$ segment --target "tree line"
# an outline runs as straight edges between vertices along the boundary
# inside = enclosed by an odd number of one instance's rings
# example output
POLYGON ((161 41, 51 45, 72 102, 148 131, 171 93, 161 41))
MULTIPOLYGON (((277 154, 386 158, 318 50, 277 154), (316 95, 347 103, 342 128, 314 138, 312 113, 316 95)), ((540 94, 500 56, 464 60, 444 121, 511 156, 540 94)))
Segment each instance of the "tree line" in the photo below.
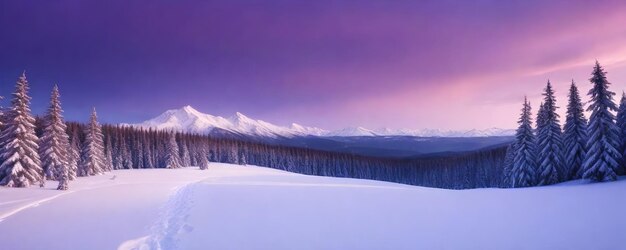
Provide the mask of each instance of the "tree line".
POLYGON ((99 125, 97 114, 93 109, 88 123, 65 122, 62 113, 59 88, 55 85, 52 91, 49 107, 43 117, 36 117, 31 114, 30 105, 29 87, 26 75, 22 74, 17 81, 10 107, 1 114, 2 122, 0 136, 0 184, 9 187, 26 187, 39 184, 43 186, 46 180, 59 181, 58 190, 69 189, 69 182, 77 178, 97 175, 120 169, 179 168, 186 166, 197 166, 203 170, 209 169, 209 161, 244 165, 250 164, 310 175, 370 179, 425 186, 457 189, 501 186, 502 165, 506 151, 503 147, 453 155, 403 159, 371 157, 352 154, 270 144, 247 140, 116 125, 99 125))
POLYGON ((626 159, 626 95, 622 93, 619 108, 614 101, 615 93, 609 90, 610 84, 606 76, 606 72, 596 60, 590 79, 591 88, 588 92, 589 99, 587 111, 591 112, 589 120, 585 117, 583 104, 577 87, 574 81, 570 85, 565 123, 562 130, 560 124, 554 89, 549 81, 544 90, 543 101, 539 106, 534 129, 532 120, 531 105, 525 97, 519 121, 514 143, 509 146, 505 157, 503 181, 505 186, 516 187, 524 187, 540 185, 548 185, 575 179, 585 179, 596 182, 611 181, 616 180, 618 175, 625 173, 626 159))

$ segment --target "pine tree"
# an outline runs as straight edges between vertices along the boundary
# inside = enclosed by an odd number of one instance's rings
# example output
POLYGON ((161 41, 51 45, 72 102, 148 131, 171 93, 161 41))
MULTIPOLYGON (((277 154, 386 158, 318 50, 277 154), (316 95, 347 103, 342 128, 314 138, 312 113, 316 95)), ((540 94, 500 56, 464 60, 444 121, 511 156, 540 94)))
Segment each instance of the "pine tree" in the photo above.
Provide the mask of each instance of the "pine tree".
POLYGON ((129 148, 125 138, 121 138, 123 139, 120 141, 120 145, 121 163, 122 169, 133 169, 133 165, 131 157, 129 148))
POLYGON ((27 187, 38 182, 43 186, 43 171, 38 153, 38 139, 35 133, 35 120, 29 107, 31 98, 28 94, 29 86, 24 72, 19 78, 16 85, 16 89, 13 94, 12 107, 7 111, 5 128, 0 135, 0 138, 3 142, 1 154, 3 162, 0 166, 0 185, 5 185, 8 187, 27 187))
POLYGON ((113 169, 113 165, 112 148, 112 144, 111 140, 112 140, 110 136, 108 136, 106 140, 105 149, 104 169, 106 171, 112 171, 113 169))
POLYGON ((501 187, 511 187, 513 182, 512 181, 512 171, 513 167, 516 148, 515 143, 512 143, 507 146, 505 157, 503 162, 504 168, 503 166, 502 181, 501 187))
POLYGON ((123 150, 122 152, 123 144, 123 138, 121 137, 121 133, 117 132, 117 138, 115 146, 115 154, 113 158, 113 166, 115 170, 123 169, 123 150))
POLYGON ((530 104, 525 97, 521 116, 518 122, 519 126, 516 132, 516 139, 515 143, 517 148, 515 152, 514 161, 512 171, 512 187, 525 187, 537 184, 536 180, 537 176, 536 170, 537 164, 535 138, 532 127, 531 108, 530 104))
POLYGON ((69 162, 68 176, 69 180, 75 180, 77 176, 78 166, 78 165, 80 161, 80 140, 78 136, 78 130, 74 130, 73 134, 71 138, 69 152, 69 159, 68 164, 69 162))
POLYGON ((590 104, 587 110, 591 112, 590 120, 587 131, 588 136, 587 147, 588 151, 583 166, 583 178, 595 181, 612 181, 617 179, 616 171, 619 167, 619 162, 622 157, 619 151, 619 131, 614 121, 616 117, 610 112, 618 110, 613 100, 615 93, 610 91, 608 88, 610 84, 606 78, 606 74, 597 60, 590 81, 593 85, 588 94, 591 97, 590 104))
MULTIPOLYGON (((44 125, 43 131, 43 135, 40 140, 40 149, 39 147, 40 156, 46 179, 60 181, 64 178, 66 183, 68 179, 69 157, 69 138, 66 132, 67 127, 63 119, 61 106, 59 98, 60 96, 58 88, 55 84, 53 88, 51 96, 50 105, 43 121, 44 125)), ((63 190, 67 189, 67 184, 66 184, 63 190)))
MULTIPOLYGON (((545 113, 544 104, 545 103, 541 102, 538 110, 537 113, 536 123, 535 134, 538 134, 538 131, 545 126, 546 122, 545 121, 545 113)), ((538 139, 535 143, 536 147, 536 153, 537 157, 541 154, 541 149, 538 144, 538 139)), ((539 159, 537 159, 538 163, 539 165, 539 159)))
POLYGON ((569 92, 569 99, 563 137, 565 150, 564 153, 565 157, 566 179, 579 179, 583 176, 581 171, 586 152, 587 132, 587 119, 585 118, 583 106, 579 93, 573 80, 569 92))
POLYGON ((134 155, 136 160, 135 166, 138 168, 145 168, 145 164, 143 156, 143 148, 142 141, 137 137, 136 136, 134 145, 135 145, 134 155))
POLYGON ((197 150, 198 154, 198 162, 199 168, 200 170, 204 170, 208 169, 208 165, 209 165, 207 154, 205 150, 203 149, 199 149, 201 150, 197 150))
POLYGON ((79 171, 78 175, 81 176, 98 175, 103 173, 104 165, 104 155, 103 136, 100 125, 97 120, 97 115, 94 107, 91 117, 90 122, 87 127, 85 131, 85 140, 84 145, 82 148, 82 156, 81 162, 79 166, 79 171))
POLYGON ((541 102, 537 113, 536 125, 537 131, 539 130, 546 125, 546 117, 545 112, 546 114, 545 107, 545 106, 543 102, 541 102))
POLYGON ((617 128, 618 126, 620 143, 619 151, 622 155, 622 158, 620 162, 620 167, 617 172, 619 174, 624 174, 626 165, 626 93, 623 92, 617 114, 616 123, 617 128))
POLYGON ((179 151, 174 132, 171 132, 168 139, 169 139, 166 143, 164 164, 165 163, 165 168, 179 168, 181 167, 179 155, 179 151))
POLYGON ((145 168, 154 168, 154 166, 152 156, 152 152, 151 147, 146 135, 144 134, 143 138, 144 142, 142 143, 143 149, 143 153, 145 168))
POLYGON ((236 162, 240 165, 247 165, 247 161, 245 152, 242 145, 240 143, 238 146, 238 162, 236 162))
POLYGON ((549 80, 545 88, 543 108, 541 116, 541 126, 537 128, 538 156, 538 163, 539 185, 548 185, 556 183, 560 181, 562 176, 564 160, 562 152, 563 145, 562 141, 561 128, 559 124, 559 116, 556 112, 557 107, 553 89, 549 80))
POLYGON ((187 146, 185 142, 183 141, 182 140, 179 149, 180 147, 180 153, 181 165, 184 166, 189 166, 191 165, 191 161, 189 151, 187 146))

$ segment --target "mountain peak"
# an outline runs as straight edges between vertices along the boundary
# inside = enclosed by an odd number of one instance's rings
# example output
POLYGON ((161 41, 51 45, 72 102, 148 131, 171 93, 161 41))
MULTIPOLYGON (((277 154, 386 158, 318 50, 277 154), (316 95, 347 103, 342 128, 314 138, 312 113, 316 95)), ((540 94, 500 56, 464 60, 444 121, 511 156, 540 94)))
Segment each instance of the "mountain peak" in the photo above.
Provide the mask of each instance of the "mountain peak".
POLYGON ((185 112, 185 113, 192 114, 196 114, 200 113, 200 112, 196 110, 196 109, 189 105, 187 105, 183 107, 179 110, 181 110, 185 112))
POLYGON ((515 130, 510 129, 492 128, 481 130, 476 129, 455 131, 451 130, 429 129, 414 130, 408 129, 391 129, 387 128, 372 130, 362 127, 351 127, 334 131, 330 131, 315 127, 307 127, 296 123, 292 123, 287 127, 280 126, 259 120, 252 119, 239 112, 228 118, 203 113, 188 105, 178 109, 169 110, 155 118, 151 119, 139 124, 131 125, 147 128, 174 130, 197 133, 207 134, 216 129, 228 131, 235 134, 266 137, 322 136, 407 136, 430 137, 477 137, 500 136, 509 136, 514 134, 515 130))
POLYGON ((237 111, 233 117, 240 118, 247 118, 249 119, 247 116, 242 113, 238 112, 237 111))
POLYGON ((146 128, 171 129, 181 131, 205 134, 209 134, 215 129, 222 131, 227 131, 235 134, 268 137, 288 137, 312 135, 321 135, 327 131, 318 128, 302 127, 304 126, 294 127, 285 127, 279 126, 259 120, 252 119, 240 112, 236 112, 233 116, 226 118, 203 113, 197 110, 190 105, 186 105, 179 109, 169 110, 155 118, 151 119, 139 124, 133 125, 146 128))
POLYGON ((237 113, 228 119, 234 123, 243 123, 250 124, 256 122, 256 121, 248 117, 242 113, 239 112, 235 112, 237 113))

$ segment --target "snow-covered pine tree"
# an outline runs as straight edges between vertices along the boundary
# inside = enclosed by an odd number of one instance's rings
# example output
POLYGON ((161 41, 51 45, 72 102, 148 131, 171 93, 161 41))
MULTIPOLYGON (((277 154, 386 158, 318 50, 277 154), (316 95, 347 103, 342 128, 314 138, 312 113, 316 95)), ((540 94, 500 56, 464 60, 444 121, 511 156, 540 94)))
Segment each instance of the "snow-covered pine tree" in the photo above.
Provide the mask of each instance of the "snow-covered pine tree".
POLYGON ((503 163, 502 182, 501 187, 511 187, 512 185, 512 171, 513 167, 516 148, 515 143, 512 143, 507 146, 505 157, 503 163))
POLYGON ((158 143, 155 147, 154 154, 155 156, 156 166, 162 167, 166 167, 166 162, 167 146, 170 142, 170 137, 169 132, 165 131, 163 132, 158 132, 155 139, 158 143))
POLYGON ((166 142, 165 155, 164 164, 165 162, 165 168, 179 168, 181 167, 179 155, 179 151, 178 146, 176 141, 175 132, 172 131, 169 135, 168 141, 166 142))
POLYGON ((138 168, 145 168, 145 164, 143 156, 143 150, 142 139, 141 141, 139 137, 136 137, 135 140, 136 140, 134 145, 135 145, 134 155, 136 155, 134 157, 136 160, 135 166, 138 168))
MULTIPOLYGON (((190 161, 189 167, 190 166, 197 166, 199 165, 198 161, 198 157, 195 157, 201 154, 201 153, 198 152, 199 145, 196 143, 198 143, 197 139, 190 139, 189 135, 188 138, 190 141, 188 141, 188 145, 187 147, 189 151, 190 161)), ((206 154, 208 151, 203 152, 206 154)))
POLYGON ((208 169, 209 162, 208 159, 208 154, 207 154, 205 149, 203 148, 200 149, 196 151, 198 154, 198 158, 197 156, 199 168, 200 170, 204 170, 208 169))
POLYGON ((185 142, 183 141, 181 141, 180 146, 180 153, 181 165, 184 166, 189 166, 191 165, 191 161, 188 148, 185 142))
POLYGON ((564 158, 562 152, 563 147, 561 129, 559 122, 559 116, 556 112, 557 109, 555 95, 549 80, 545 88, 543 108, 541 116, 541 126, 537 128, 537 145, 539 149, 538 152, 538 185, 547 185, 554 184, 560 181, 563 175, 563 170, 564 158))
MULTIPOLYGON (((62 114, 63 111, 61 107, 59 90, 57 85, 54 85, 52 92, 49 107, 43 121, 44 126, 39 149, 41 162, 43 167, 46 179, 51 180, 56 180, 61 181, 61 177, 65 178, 67 183, 69 162, 69 138, 66 132, 67 127, 64 121, 62 114)), ((67 189, 67 184, 65 184, 65 189, 67 189)))
POLYGON ((122 165, 123 169, 133 169, 132 155, 131 155, 129 146, 126 142, 126 138, 122 138, 120 146, 121 157, 122 161, 122 165))
MULTIPOLYGON (((546 123, 545 120, 545 115, 544 104, 545 103, 541 102, 538 109, 537 113, 537 117, 535 122, 536 126, 534 131, 536 136, 537 135, 539 130, 544 127, 546 123)), ((536 147, 536 153, 537 157, 539 156, 541 149, 538 144, 538 139, 535 143, 536 147)), ((539 165, 539 159, 537 159, 538 163, 539 165)))
POLYGON ((578 89, 573 80, 569 92, 569 100, 567 109, 566 120, 564 127, 563 139, 564 147, 565 164, 566 179, 579 179, 583 176, 581 171, 586 152, 587 132, 587 120, 584 114, 583 106, 578 89))
POLYGON ((11 108, 6 112, 6 122, 4 130, 0 134, 0 138, 3 142, 1 150, 3 162, 0 166, 0 185, 4 185, 8 187, 27 187, 39 182, 43 186, 44 177, 38 152, 38 139, 35 133, 35 120, 29 107, 31 97, 27 95, 29 88, 25 73, 23 73, 18 79, 11 104, 11 108))
POLYGON ((236 162, 240 165, 247 165, 247 162, 245 150, 243 147, 243 146, 240 142, 237 146, 238 152, 237 151, 238 158, 237 156, 238 162, 236 162))
POLYGON ((539 108, 537 112, 536 127, 536 131, 540 130, 540 128, 544 127, 546 123, 545 120, 545 109, 544 104, 545 103, 541 102, 539 108))
POLYGON ((229 149, 230 149, 227 156, 228 156, 228 161, 226 162, 233 164, 238 164, 238 156, 239 151, 238 148, 236 144, 231 144, 230 146, 229 144, 229 149))
POLYGON ((620 167, 617 172, 617 174, 624 174, 626 169, 625 170, 626 164, 626 93, 623 92, 617 114, 616 123, 617 128, 618 126, 620 143, 619 151, 622 155, 622 158, 620 162, 620 167))
POLYGON ((535 137, 533 133, 530 102, 529 103, 525 97, 521 116, 518 122, 519 126, 516 132, 516 139, 515 143, 517 148, 515 153, 512 171, 512 187, 524 187, 536 185, 537 172, 536 171, 537 165, 535 137))
POLYGON ((103 136, 100 125, 97 120, 97 116, 95 107, 92 112, 90 122, 85 131, 85 140, 84 145, 82 148, 82 153, 81 162, 79 166, 79 171, 78 175, 81 176, 98 175, 103 173, 104 165, 104 153, 103 136))
POLYGON ((113 170, 113 166, 112 147, 112 143, 111 141, 112 139, 109 135, 106 139, 105 150, 104 169, 106 171, 111 171, 113 170))
POLYGON ((123 140, 121 136, 121 132, 120 134, 118 130, 116 142, 114 148, 113 165, 113 169, 116 170, 123 169, 123 156, 122 145, 123 140))
POLYGON ((80 161, 80 140, 78 136, 78 130, 74 130, 73 134, 70 141, 69 155, 68 160, 69 158, 68 165, 69 163, 68 176, 69 180, 75 180, 77 176, 78 166, 78 165, 80 161))
POLYGON ((144 142, 142 143, 143 149, 143 156, 144 160, 145 168, 154 168, 154 166, 152 156, 152 152, 150 144, 145 134, 144 134, 143 138, 144 142))
POLYGON ((608 88, 610 84, 606 77, 606 73, 597 61, 596 62, 590 81, 593 85, 588 94, 591 98, 589 107, 587 109, 591 114, 587 131, 588 136, 587 147, 588 150, 583 165, 583 178, 595 181, 612 181, 617 179, 616 171, 619 169, 619 163, 622 157, 619 151, 619 131, 614 121, 615 117, 611 111, 616 111, 617 107, 613 100, 615 93, 610 91, 608 88))

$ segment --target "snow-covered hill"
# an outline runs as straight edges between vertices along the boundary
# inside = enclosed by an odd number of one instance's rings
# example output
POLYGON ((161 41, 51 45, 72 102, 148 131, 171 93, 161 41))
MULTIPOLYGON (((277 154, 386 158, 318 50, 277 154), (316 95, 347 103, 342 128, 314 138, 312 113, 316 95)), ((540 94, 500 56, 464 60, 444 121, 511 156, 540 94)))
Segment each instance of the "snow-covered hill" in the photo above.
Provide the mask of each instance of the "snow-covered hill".
POLYGON ((276 125, 260 120, 252 119, 241 113, 237 113, 231 117, 227 118, 202 113, 190 106, 186 106, 182 108, 170 110, 154 118, 141 123, 132 125, 146 128, 169 129, 188 132, 201 133, 205 134, 217 129, 226 131, 237 134, 254 136, 271 137, 318 136, 326 137, 329 136, 408 136, 431 137, 477 137, 500 136, 510 136, 514 134, 514 130, 508 129, 493 128, 482 130, 475 129, 462 131, 431 129, 414 130, 406 129, 389 129, 387 128, 372 130, 361 127, 353 127, 332 131, 327 130, 315 127, 308 127, 294 123, 287 127, 276 125))
POLYGON ((588 184, 578 181, 553 186, 513 189, 444 190, 365 180, 309 176, 252 166, 241 166, 213 163, 206 172, 196 168, 168 169, 120 170, 71 182, 69 191, 55 191, 56 183, 48 182, 46 188, 0 188, 0 240, 3 249, 230 249, 560 249, 624 249, 624 243, 620 241, 626 231, 626 179, 608 183, 588 184))

